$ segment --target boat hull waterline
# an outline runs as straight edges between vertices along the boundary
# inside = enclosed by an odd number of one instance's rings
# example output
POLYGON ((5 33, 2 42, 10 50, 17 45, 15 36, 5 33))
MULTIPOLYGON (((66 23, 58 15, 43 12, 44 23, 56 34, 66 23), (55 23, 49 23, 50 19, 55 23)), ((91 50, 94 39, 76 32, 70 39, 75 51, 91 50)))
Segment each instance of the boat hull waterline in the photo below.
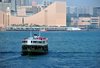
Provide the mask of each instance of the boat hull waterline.
POLYGON ((27 45, 23 45, 22 48, 22 52, 24 55, 31 54, 44 54, 48 53, 48 46, 47 45, 43 46, 39 46, 29 45, 31 46, 27 45))

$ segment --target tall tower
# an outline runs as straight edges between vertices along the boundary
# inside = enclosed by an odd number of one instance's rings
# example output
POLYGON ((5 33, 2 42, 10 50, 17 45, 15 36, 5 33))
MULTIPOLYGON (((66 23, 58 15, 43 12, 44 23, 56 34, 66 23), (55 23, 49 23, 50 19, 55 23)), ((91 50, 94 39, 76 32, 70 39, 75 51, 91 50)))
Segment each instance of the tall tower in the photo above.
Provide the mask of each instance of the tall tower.
POLYGON ((12 11, 16 11, 16 0, 11 0, 11 9, 12 11))
POLYGON ((6 19, 5 28, 10 26, 10 9, 11 8, 7 7, 6 14, 6 19))

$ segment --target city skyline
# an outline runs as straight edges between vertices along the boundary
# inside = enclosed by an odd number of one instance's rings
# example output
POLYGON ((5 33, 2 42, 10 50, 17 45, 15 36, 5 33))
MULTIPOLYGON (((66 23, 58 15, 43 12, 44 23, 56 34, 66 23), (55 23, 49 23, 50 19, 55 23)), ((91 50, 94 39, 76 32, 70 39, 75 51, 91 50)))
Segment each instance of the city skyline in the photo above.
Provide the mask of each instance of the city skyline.
MULTIPOLYGON (((44 1, 63 1, 67 3, 67 6, 71 6, 82 7, 100 7, 100 3, 99 5, 100 1, 100 0, 80 0, 82 1, 78 0, 74 0, 76 1, 71 0, 29 0, 29 5, 31 2, 32 1, 36 1, 38 5, 39 4, 42 4, 43 2, 44 1)), ((1 1, 2 0, 0 0, 0 1, 1 1)), ((11 1, 12 0, 10 0, 10 1, 11 1)))
MULTIPOLYGON (((5 27, 4 28, 11 26, 13 24, 30 24, 28 25, 33 24, 43 25, 50 26, 66 26, 66 2, 62 2, 56 1, 58 2, 55 2, 48 7, 36 14, 28 17, 26 17, 25 9, 18 9, 17 14, 17 16, 10 15, 9 12, 10 14, 10 9, 7 10, 6 13, 5 13, 1 11, 0 12, 0 21, 1 27, 5 27), (6 16, 7 15, 9 16, 6 16), (16 20, 18 21, 15 21, 16 20)), ((34 7, 36 7, 35 5, 34 7)))
MULTIPOLYGON (((12 24, 24 24, 29 23, 29 24, 33 23, 36 24, 41 25, 44 24, 42 25, 53 26, 64 26, 68 23, 67 22, 71 23, 71 20, 74 17, 75 18, 79 18, 78 20, 75 19, 75 21, 77 21, 72 23, 74 24, 71 26, 76 25, 74 26, 79 25, 77 26, 91 25, 93 24, 94 25, 100 26, 99 21, 100 17, 97 16, 99 16, 100 16, 100 15, 95 13, 99 13, 100 7, 85 7, 69 6, 67 2, 63 1, 62 0, 62 4, 61 1, 55 1, 59 4, 57 4, 53 1, 55 0, 43 0, 43 3, 42 1, 40 5, 37 1, 31 0, 30 1, 31 2, 32 1, 37 2, 37 5, 32 5, 34 6, 30 5, 30 7, 27 3, 26 5, 26 1, 30 2, 29 1, 29 0, 23 1, 25 0, 16 0, 15 2, 12 0, 11 3, 9 3, 7 3, 8 4, 5 6, 6 3, 4 2, 1 2, 2 9, 1 10, 5 9, 5 12, 7 12, 6 10, 7 5, 8 5, 9 5, 11 9, 8 9, 12 11, 11 12, 12 17, 11 15, 12 18, 7 19, 5 18, 5 20, 4 19, 4 17, 6 17, 3 13, 1 15, 4 24, 5 21, 6 19, 7 21, 8 21, 8 25, 9 27, 9 22, 12 24), (60 14, 57 14, 58 16, 56 17, 56 16, 52 16, 56 18, 53 18, 52 20, 52 17, 50 18, 51 15, 49 15, 47 14, 54 13, 53 15, 54 15, 57 13, 55 12, 49 12, 52 11, 55 9, 57 9, 58 7, 59 10, 60 11, 62 10, 60 9, 59 8, 64 8, 63 11, 64 9, 63 14, 65 14, 61 16, 60 14), (11 23, 13 22, 11 21, 15 19, 13 16, 17 16, 16 17, 17 20, 18 18, 19 22, 17 22, 11 23), (89 17, 94 17, 92 18, 96 20, 98 20, 93 23, 92 23, 90 19, 92 19, 89 17), (55 23, 56 21, 57 23, 59 19, 60 22, 61 20, 65 23, 63 24, 55 23), (50 8, 50 11, 48 8, 51 6, 55 6, 53 5, 55 4, 56 8, 52 7, 54 8, 50 8), (41 20, 42 18, 42 24, 40 23, 41 22, 37 20, 38 17, 39 19, 39 16, 41 20), (16 4, 13 6, 15 10, 14 11, 11 6, 14 5, 12 3, 14 3, 16 4), (80 18, 81 23, 82 25, 80 25, 78 22, 80 18), (51 23, 49 24, 49 21, 55 22, 51 24, 51 23), (62 7, 63 3, 63 2, 67 3, 63 6, 62 7), (85 17, 81 19, 80 17, 85 17), (95 10, 94 12, 94 8, 96 8, 95 10), (6 7, 4 8, 3 6, 4 6, 6 7), (43 7, 44 5, 45 9, 43 7), (54 19, 57 18, 57 19, 58 20, 54 19), (84 22, 84 23, 83 25, 82 23, 84 22), (33 21, 31 20, 34 19, 33 21), (48 5, 49 7, 47 7, 48 5), (40 16, 41 14, 41 18, 40 16), (95 18, 97 17, 97 19, 95 18), (11 20, 9 19, 13 19, 11 20), (15 11, 17 12, 14 12, 15 11)), ((59 12, 59 13, 63 13, 61 12, 59 12)), ((74 21, 74 19, 72 20, 73 21, 74 21)), ((58 9, 57 11, 58 13, 58 9)))
MULTIPOLYGON (((62 1, 67 2, 67 6, 71 6, 84 7, 100 7, 100 3, 99 5, 100 1, 100 0, 74 0, 76 1, 70 0, 49 0, 52 1, 62 1)), ((43 1, 49 1, 47 0, 32 0, 35 1, 39 4, 42 4, 43 1)))

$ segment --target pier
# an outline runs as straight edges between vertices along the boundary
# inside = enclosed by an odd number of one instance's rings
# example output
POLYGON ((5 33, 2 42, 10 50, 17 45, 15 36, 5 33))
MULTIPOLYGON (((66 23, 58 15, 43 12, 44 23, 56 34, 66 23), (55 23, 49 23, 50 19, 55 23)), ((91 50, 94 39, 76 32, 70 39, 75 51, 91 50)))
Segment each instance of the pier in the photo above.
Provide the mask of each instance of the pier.
POLYGON ((70 31, 74 30, 72 31, 77 30, 82 30, 80 28, 76 27, 66 27, 64 26, 60 27, 56 26, 58 27, 9 27, 5 30, 10 31, 32 31, 30 30, 34 31, 38 31, 43 29, 49 31, 69 31, 70 29, 70 31))

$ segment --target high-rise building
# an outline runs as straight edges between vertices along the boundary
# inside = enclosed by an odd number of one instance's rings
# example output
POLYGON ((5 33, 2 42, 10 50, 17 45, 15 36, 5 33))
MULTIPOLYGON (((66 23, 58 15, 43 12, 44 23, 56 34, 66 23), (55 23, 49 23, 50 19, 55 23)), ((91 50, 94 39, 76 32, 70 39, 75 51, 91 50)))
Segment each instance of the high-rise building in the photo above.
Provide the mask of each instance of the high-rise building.
POLYGON ((16 6, 20 6, 23 5, 22 0, 16 0, 16 6))
POLYGON ((0 10, 4 12, 6 12, 7 7, 11 8, 11 3, 0 2, 0 10))
POLYGON ((73 6, 68 6, 67 9, 67 13, 68 17, 77 17, 77 7, 73 6))
POLYGON ((11 0, 0 0, 4 3, 11 3, 11 0))
POLYGON ((12 11, 16 11, 16 0, 11 0, 11 9, 12 11))
POLYGON ((29 0, 25 0, 23 2, 24 4, 22 5, 27 6, 29 5, 29 0))
POLYGON ((100 7, 94 7, 93 10, 93 16, 100 16, 100 7))
POLYGON ((77 13, 77 7, 73 6, 71 6, 69 7, 68 5, 67 9, 67 13, 68 13, 72 14, 77 13))
POLYGON ((52 4, 53 2, 54 4, 54 1, 48 0, 44 0, 42 4, 46 6, 48 6, 52 4))
POLYGON ((25 6, 29 5, 29 0, 16 0, 16 5, 19 6, 25 6))
POLYGON ((88 14, 92 15, 93 14, 93 10, 92 7, 78 7, 78 15, 81 14, 88 14))

